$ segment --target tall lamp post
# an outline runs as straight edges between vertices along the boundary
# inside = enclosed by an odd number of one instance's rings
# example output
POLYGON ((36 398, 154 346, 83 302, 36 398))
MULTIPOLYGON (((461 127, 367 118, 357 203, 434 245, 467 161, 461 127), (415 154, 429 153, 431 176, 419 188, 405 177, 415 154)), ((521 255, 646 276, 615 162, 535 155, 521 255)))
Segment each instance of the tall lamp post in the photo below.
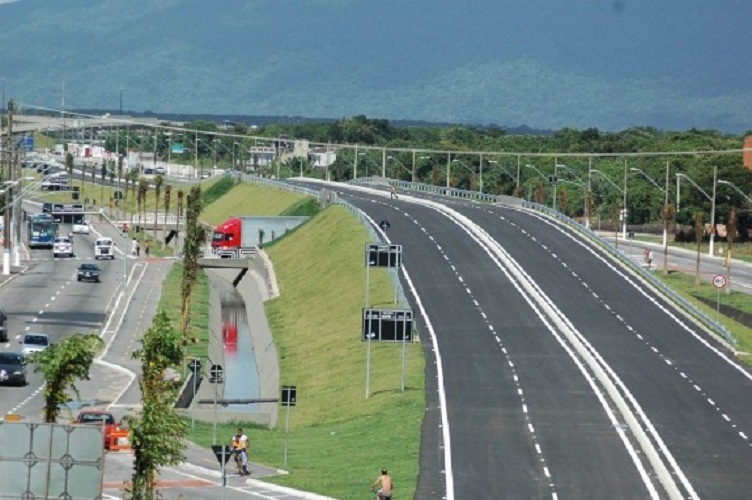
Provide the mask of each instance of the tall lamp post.
MULTIPOLYGON (((682 177, 686 179, 704 195, 711 203, 710 227, 709 244, 709 256, 713 256, 714 249, 715 229, 715 214, 716 200, 717 178, 717 166, 714 166, 713 173, 713 192, 712 196, 708 195, 694 180, 687 175, 682 173, 677 173, 677 180, 682 177)), ((678 188, 677 186, 677 201, 678 199, 678 188)), ((677 205, 678 207, 678 200, 677 205)))
POLYGON ((626 212, 627 210, 627 202, 626 179, 624 188, 619 186, 607 176, 603 173, 596 169, 590 169, 589 174, 595 173, 598 174, 616 189, 623 194, 623 199, 622 220, 622 238, 626 240, 627 220, 626 212))
POLYGON ((394 162, 408 173, 411 175, 411 181, 414 182, 415 177, 415 173, 413 169, 412 171, 405 166, 405 165, 396 158, 392 156, 386 156, 387 160, 391 160, 394 162))
POLYGON ((453 159, 452 161, 453 163, 457 163, 462 166, 471 174, 473 178, 477 177, 474 171, 466 164, 460 160, 458 159, 453 159))
MULTIPOLYGON (((641 169, 634 167, 630 168, 631 171, 638 172, 655 186, 659 190, 664 193, 664 221, 665 219, 665 214, 667 209, 668 203, 668 161, 666 167, 667 172, 666 179, 666 184, 665 189, 658 184, 657 182, 641 169)), ((667 244, 667 229, 666 224, 664 224, 663 233, 663 246, 665 247, 667 244)))
POLYGON ((727 185, 731 187, 738 193, 747 200, 747 202, 751 204, 752 206, 752 198, 744 193, 739 187, 729 181, 718 179, 717 182, 719 184, 727 185))

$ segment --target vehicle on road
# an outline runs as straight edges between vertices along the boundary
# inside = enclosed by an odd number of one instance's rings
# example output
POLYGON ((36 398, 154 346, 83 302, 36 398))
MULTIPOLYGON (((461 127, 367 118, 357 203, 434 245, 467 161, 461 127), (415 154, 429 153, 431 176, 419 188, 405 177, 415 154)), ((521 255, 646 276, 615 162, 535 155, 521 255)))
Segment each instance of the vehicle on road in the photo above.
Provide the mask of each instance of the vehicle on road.
POLYGON ((57 224, 49 213, 32 215, 28 220, 27 241, 29 248, 52 248, 57 234, 57 224))
POLYGON ((42 181, 41 186, 42 190, 58 191, 63 190, 68 190, 69 184, 69 178, 67 172, 61 171, 56 171, 56 173, 49 173, 46 178, 42 181))
POLYGON ((9 339, 6 327, 7 327, 7 316, 4 311, 5 310, 0 309, 0 342, 8 342, 9 339))
POLYGON ((88 221, 83 221, 79 223, 74 223, 72 226, 72 232, 75 234, 89 234, 90 232, 90 226, 88 221))
POLYGON ((94 246, 94 253, 95 259, 115 259, 114 250, 113 239, 105 237, 101 237, 96 240, 94 246))
POLYGON ((72 239, 68 236, 59 236, 55 238, 53 245, 53 257, 58 257, 62 256, 73 257, 73 244, 72 239))
POLYGON ((0 370, 6 374, 0 382, 22 386, 26 384, 26 372, 23 354, 15 352, 0 352, 0 370))
POLYGON ((228 219, 216 227, 212 235, 211 248, 214 255, 221 258, 243 258, 254 255, 256 246, 261 247, 265 241, 270 241, 297 227, 310 218, 306 216, 278 216, 274 217, 256 216, 237 216, 228 219))
POLYGON ((22 352, 24 355, 28 355, 45 350, 51 345, 51 343, 48 335, 44 333, 26 333, 20 342, 22 346, 22 352))
POLYGON ((78 267, 77 272, 77 281, 93 281, 99 283, 100 279, 101 270, 96 264, 92 263, 83 263, 78 267))
POLYGON ((118 424, 112 413, 104 411, 87 409, 80 411, 73 423, 76 424, 99 425, 104 425, 104 447, 108 448, 112 436, 112 432, 118 428, 118 424))

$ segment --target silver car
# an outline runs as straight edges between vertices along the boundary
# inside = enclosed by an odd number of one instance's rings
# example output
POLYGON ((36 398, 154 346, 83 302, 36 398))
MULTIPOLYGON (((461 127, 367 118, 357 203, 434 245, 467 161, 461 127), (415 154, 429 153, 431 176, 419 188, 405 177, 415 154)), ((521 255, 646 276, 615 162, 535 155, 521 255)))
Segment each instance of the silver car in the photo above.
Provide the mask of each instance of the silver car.
POLYGON ((22 346, 22 354, 27 355, 42 351, 49 347, 51 343, 48 335, 44 333, 26 333, 20 342, 22 346))

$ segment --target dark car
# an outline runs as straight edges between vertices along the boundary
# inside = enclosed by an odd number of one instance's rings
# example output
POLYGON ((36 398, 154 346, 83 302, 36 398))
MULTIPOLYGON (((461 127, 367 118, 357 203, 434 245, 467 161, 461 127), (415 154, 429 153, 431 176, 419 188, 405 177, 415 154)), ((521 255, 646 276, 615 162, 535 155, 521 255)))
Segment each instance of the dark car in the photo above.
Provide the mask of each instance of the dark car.
POLYGON ((15 352, 0 352, 0 383, 8 383, 22 386, 26 384, 26 373, 23 354, 15 352))
POLYGON ((93 281, 99 283, 101 270, 96 264, 90 263, 83 263, 78 267, 77 274, 77 281, 93 281))
POLYGON ((7 317, 4 311, 0 308, 0 342, 8 342, 8 335, 6 327, 7 327, 7 317))

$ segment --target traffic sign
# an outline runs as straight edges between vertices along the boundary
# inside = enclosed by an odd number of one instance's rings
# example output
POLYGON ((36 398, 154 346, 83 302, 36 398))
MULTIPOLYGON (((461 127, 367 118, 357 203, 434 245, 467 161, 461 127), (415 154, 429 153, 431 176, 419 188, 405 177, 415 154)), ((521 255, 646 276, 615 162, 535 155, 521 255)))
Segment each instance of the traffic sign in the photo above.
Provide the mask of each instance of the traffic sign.
POLYGON ((229 461, 231 457, 232 453, 232 448, 228 445, 212 445, 212 449, 220 465, 220 466, 224 467, 229 461))
POLYGON ((400 268, 402 259, 402 245, 390 245, 366 244, 366 267, 379 267, 400 268))
POLYGON ((296 386, 283 386, 282 390, 281 401, 282 406, 296 406, 296 386))
POLYGON ((213 364, 210 369, 210 383, 223 383, 223 367, 220 365, 213 364))
POLYGON ((362 341, 413 342, 412 333, 413 310, 371 309, 363 309, 363 318, 362 341))
POLYGON ((727 281, 725 276, 721 275, 715 275, 712 280, 713 285, 718 289, 725 288, 727 284, 727 281))

